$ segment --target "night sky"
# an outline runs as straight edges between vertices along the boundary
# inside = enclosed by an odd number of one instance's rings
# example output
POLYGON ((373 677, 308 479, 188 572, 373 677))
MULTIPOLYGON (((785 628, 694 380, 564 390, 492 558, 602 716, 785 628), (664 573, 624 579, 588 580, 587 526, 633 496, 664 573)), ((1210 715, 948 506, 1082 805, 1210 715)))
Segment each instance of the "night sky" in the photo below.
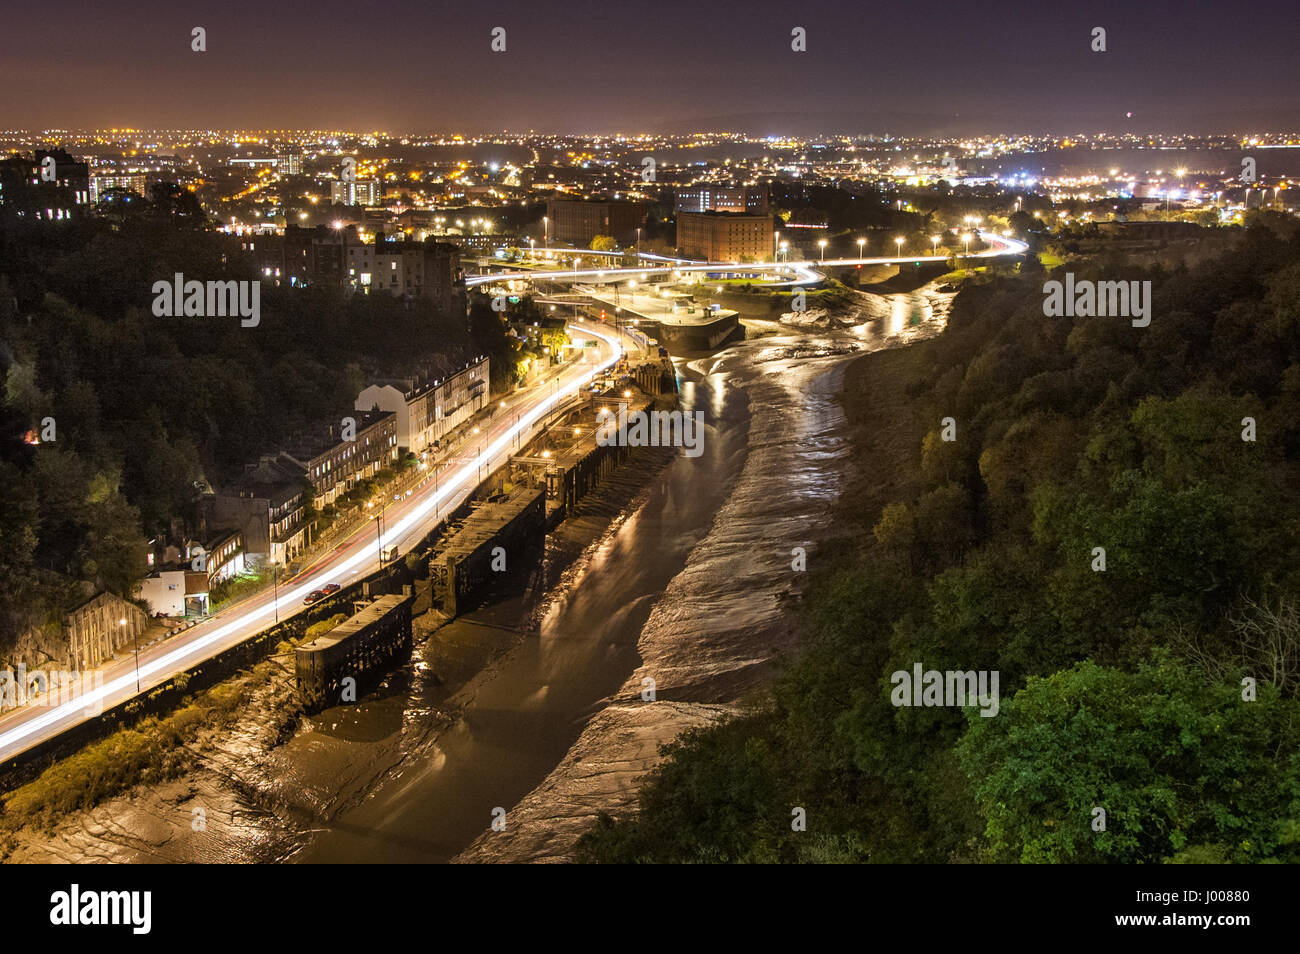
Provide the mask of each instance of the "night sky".
POLYGON ((151 2, 120 4, 5 1, 0 39, 0 126, 11 128, 67 127, 304 128, 404 131, 654 132, 726 127, 757 133, 869 132, 1286 131, 1300 127, 1300 86, 1294 78, 1300 19, 1294 0, 1241 3, 1174 2, 1032 3, 991 0, 964 3, 782 2, 464 2, 452 4, 415 0, 230 3, 151 2), (808 29, 808 53, 792 53, 790 31, 796 25, 808 29), (1092 27, 1106 27, 1109 53, 1090 51, 1092 27), (190 29, 207 28, 207 53, 190 52, 190 29), (490 52, 491 29, 507 30, 507 53, 490 52))

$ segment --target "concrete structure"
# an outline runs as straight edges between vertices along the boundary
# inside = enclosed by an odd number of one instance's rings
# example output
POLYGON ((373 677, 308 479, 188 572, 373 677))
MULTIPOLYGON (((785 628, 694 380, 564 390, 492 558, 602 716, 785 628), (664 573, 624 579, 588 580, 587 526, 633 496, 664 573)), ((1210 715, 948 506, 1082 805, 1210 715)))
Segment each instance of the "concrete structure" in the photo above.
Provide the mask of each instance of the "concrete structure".
POLYGON ((331 184, 331 203, 349 206, 372 206, 377 205, 381 196, 378 180, 355 180, 353 181, 338 181, 331 184))
POLYGON ((774 218, 770 215, 735 214, 712 212, 683 212, 677 215, 677 247, 679 254, 712 262, 768 262, 773 260, 774 236, 774 218))
POLYGON ((659 295, 622 291, 616 297, 612 290, 595 291, 600 286, 594 286, 590 298, 602 306, 608 317, 614 315, 614 307, 620 307, 624 325, 631 319, 635 329, 676 352, 703 351, 715 349, 739 332, 738 312, 705 302, 695 302, 693 295, 676 295, 665 297, 659 295))
POLYGON ((143 635, 148 625, 148 618, 137 605, 110 593, 102 593, 65 616, 63 629, 68 643, 68 668, 75 671, 95 669, 114 656, 118 651, 133 645, 138 636, 143 635))
POLYGON ((342 679, 351 678, 358 694, 348 702, 358 698, 367 676, 390 661, 399 649, 410 643, 412 598, 408 595, 385 595, 377 598, 328 633, 295 649, 295 669, 298 691, 306 709, 312 711, 345 701, 342 679))
POLYGON ((364 293, 383 291, 398 297, 423 298, 432 301, 447 314, 463 316, 468 308, 459 249, 454 245, 433 241, 388 241, 378 234, 373 244, 350 246, 346 250, 347 284, 364 293))
POLYGON ((303 152, 298 146, 288 146, 281 149, 277 155, 277 172, 282 176, 301 175, 303 171, 303 152))
POLYGON ((96 204, 103 195, 111 189, 120 189, 135 193, 143 197, 147 197, 146 186, 146 176, 142 173, 135 174, 116 174, 92 176, 89 181, 90 204, 96 204))
POLYGON ((462 524, 436 546, 429 560, 433 598, 447 615, 455 616, 494 575, 493 560, 504 561, 502 572, 509 572, 511 559, 518 562, 523 553, 543 540, 546 514, 543 490, 520 487, 503 500, 478 503, 462 524), (493 554, 499 546, 502 552, 493 554))
POLYGON ((699 184, 675 190, 675 212, 726 212, 733 213, 766 214, 769 208, 768 190, 765 185, 753 186, 725 186, 705 184, 699 184))
POLYGON ((553 244, 569 244, 586 249, 596 235, 611 235, 621 246, 635 243, 638 228, 642 228, 648 207, 645 203, 629 201, 550 200, 547 207, 549 241, 553 244))
POLYGON ((365 388, 356 399, 354 406, 359 411, 385 411, 395 414, 398 450, 421 453, 486 405, 489 393, 490 369, 489 359, 484 355, 453 374, 443 378, 414 378, 382 380, 365 388))

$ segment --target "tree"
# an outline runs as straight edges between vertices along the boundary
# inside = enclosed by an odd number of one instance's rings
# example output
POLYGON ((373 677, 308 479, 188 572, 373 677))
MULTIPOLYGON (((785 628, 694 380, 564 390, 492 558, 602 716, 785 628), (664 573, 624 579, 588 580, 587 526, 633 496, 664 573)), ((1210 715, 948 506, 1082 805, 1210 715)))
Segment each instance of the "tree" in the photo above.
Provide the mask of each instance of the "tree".
POLYGON ((1238 861, 1300 860, 1295 834, 1300 786, 1300 705, 1263 685, 1255 702, 1242 701, 1239 685, 1208 685, 1198 675, 1162 656, 1130 673, 1085 662, 1046 678, 1032 678, 1010 701, 1003 700, 998 718, 981 718, 976 710, 968 713, 969 730, 956 749, 986 823, 989 860, 1019 862, 1099 862, 1158 863, 1196 845, 1238 861), (1104 811, 1104 830, 1097 830, 1098 809, 1104 811))
POLYGON ((589 246, 591 250, 605 252, 614 251, 617 247, 617 243, 613 236, 600 234, 594 236, 589 246))

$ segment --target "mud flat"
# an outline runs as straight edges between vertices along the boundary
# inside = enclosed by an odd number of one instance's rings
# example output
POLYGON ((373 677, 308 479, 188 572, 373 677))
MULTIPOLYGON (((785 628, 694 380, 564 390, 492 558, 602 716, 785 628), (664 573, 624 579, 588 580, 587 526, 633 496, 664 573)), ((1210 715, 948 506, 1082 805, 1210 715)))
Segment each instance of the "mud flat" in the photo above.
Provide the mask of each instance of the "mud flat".
MULTIPOLYGON (((551 862, 568 860, 576 840, 602 810, 618 816, 634 809, 638 780, 658 762, 658 747, 690 728, 710 724, 736 711, 749 695, 770 681, 776 663, 798 645, 792 608, 806 576, 792 568, 794 548, 802 546, 815 561, 817 548, 837 533, 830 511, 844 477, 845 422, 836 400, 846 366, 862 343, 843 336, 768 337, 740 344, 719 355, 691 362, 682 392, 683 402, 708 407, 725 423, 701 461, 713 453, 739 469, 712 523, 654 605, 636 643, 640 664, 588 720, 573 747, 543 781, 508 811, 505 831, 484 831, 457 862, 551 862), (648 680, 653 680, 654 701, 644 701, 648 680)), ((665 484, 690 483, 695 462, 679 458, 665 471, 665 484)))

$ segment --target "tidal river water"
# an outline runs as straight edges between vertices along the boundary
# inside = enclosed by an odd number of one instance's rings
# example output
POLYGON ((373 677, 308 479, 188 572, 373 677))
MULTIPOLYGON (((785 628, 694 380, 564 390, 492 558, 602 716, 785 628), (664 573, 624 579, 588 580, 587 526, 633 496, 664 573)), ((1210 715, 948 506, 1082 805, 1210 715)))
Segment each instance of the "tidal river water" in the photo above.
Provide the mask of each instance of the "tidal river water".
POLYGON ((705 412, 704 451, 698 456, 661 452, 620 468, 613 488, 604 488, 557 532, 531 582, 426 635, 418 632, 412 660, 362 705, 320 713, 252 770, 261 810, 244 815, 243 837, 219 860, 279 860, 328 863, 562 860, 598 810, 621 811, 634 801, 636 778, 655 763, 657 747, 684 729, 719 718, 769 675, 780 656, 798 648, 791 602, 807 575, 792 568, 795 547, 816 561, 818 547, 836 532, 831 510, 844 477, 847 431, 836 399, 846 362, 856 355, 939 330, 949 299, 929 289, 863 300, 863 320, 827 331, 755 325, 750 338, 711 354, 677 360, 682 410, 705 412), (545 561, 562 564, 562 571, 546 573, 545 561), (465 678, 447 679, 458 666, 465 678))

